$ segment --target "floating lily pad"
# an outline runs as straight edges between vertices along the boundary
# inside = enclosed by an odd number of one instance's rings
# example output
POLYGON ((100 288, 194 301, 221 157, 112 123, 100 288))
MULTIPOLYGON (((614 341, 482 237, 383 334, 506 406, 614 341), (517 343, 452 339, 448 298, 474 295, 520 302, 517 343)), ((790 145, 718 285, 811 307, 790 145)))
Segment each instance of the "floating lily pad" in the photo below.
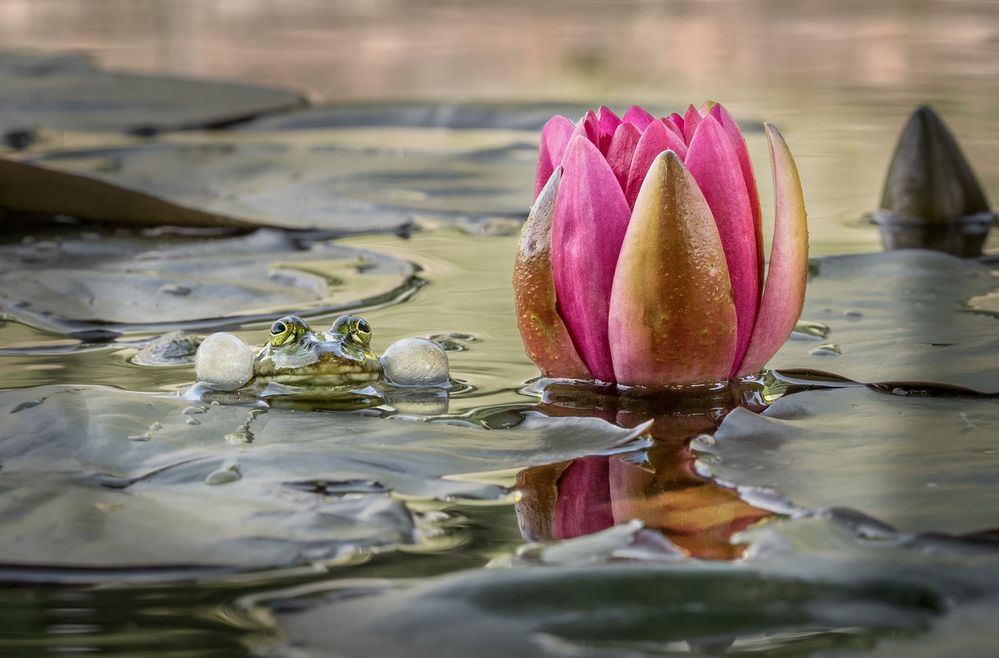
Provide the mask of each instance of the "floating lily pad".
POLYGON ((932 251, 910 250, 876 254, 821 258, 816 261, 817 272, 809 283, 802 319, 811 323, 809 332, 787 342, 767 366, 788 373, 808 371, 832 374, 859 382, 922 387, 955 387, 983 393, 999 393, 999 321, 992 315, 971 310, 967 302, 999 288, 999 281, 986 263, 965 260, 932 251), (815 332, 816 325, 823 325, 828 331, 815 332))
POLYGON ((1 162, 0 197, 8 209, 130 223, 228 225, 247 224, 297 228, 317 228, 341 232, 396 230, 408 226, 417 217, 463 220, 503 217, 521 219, 529 205, 536 150, 532 134, 506 131, 444 131, 432 129, 347 129, 309 131, 253 132, 177 136, 163 142, 47 153, 25 162, 1 162))
POLYGON ((294 647, 311 655, 446 657, 475 655, 484 658, 507 656, 644 656, 721 655, 735 648, 753 655, 801 655, 812 651, 868 645, 881 636, 915 631, 935 612, 933 595, 913 586, 845 586, 758 574, 725 566, 645 565, 575 568, 492 569, 434 579, 412 587, 370 589, 367 594, 355 586, 346 597, 332 587, 327 601, 303 612, 301 604, 277 612, 278 623, 294 647))
POLYGON ((166 77, 103 71, 90 66, 86 60, 72 55, 6 52, 0 54, 0 134, 6 135, 9 144, 12 135, 47 128, 87 131, 151 133, 172 130, 218 126, 304 105, 302 95, 279 89, 234 83, 190 80, 166 77))
POLYGON ((592 108, 588 105, 576 105, 561 103, 437 103, 423 102, 389 103, 378 102, 341 104, 313 106, 291 114, 262 118, 239 126, 239 130, 258 131, 375 127, 404 127, 441 128, 453 130, 489 129, 539 131, 552 116, 559 114, 570 117, 581 117, 592 108))
MULTIPOLYGON (((800 509, 811 510, 839 507, 853 508, 907 532, 934 531, 964 533, 994 528, 999 524, 999 489, 995 485, 999 464, 999 400, 952 397, 934 398, 887 395, 856 386, 829 391, 798 392, 780 399, 760 416, 741 408, 728 415, 711 442, 698 441, 694 446, 710 456, 699 460, 700 468, 716 479, 742 487, 772 489, 800 509)), ((757 505, 766 505, 767 498, 754 495, 750 499, 757 505)))
POLYGON ((192 239, 145 236, 119 237, 85 234, 78 238, 0 246, 0 309, 21 322, 49 330, 67 333, 98 330, 119 332, 158 331, 174 328, 209 328, 267 319, 288 313, 315 314, 381 303, 407 295, 415 285, 413 265, 391 257, 329 243, 302 244, 293 236, 277 231, 263 230, 245 237, 192 239))
POLYGON ((55 386, 0 392, 0 412, 4 429, 0 449, 0 564, 117 568, 132 566, 206 566, 253 567, 297 564, 334 558, 352 550, 418 542, 419 517, 394 496, 445 499, 506 500, 511 492, 477 473, 555 462, 593 451, 611 450, 632 442, 636 434, 593 419, 552 420, 535 414, 524 416, 518 427, 502 433, 424 422, 379 419, 357 415, 212 405, 175 398, 123 392, 104 388, 55 386))

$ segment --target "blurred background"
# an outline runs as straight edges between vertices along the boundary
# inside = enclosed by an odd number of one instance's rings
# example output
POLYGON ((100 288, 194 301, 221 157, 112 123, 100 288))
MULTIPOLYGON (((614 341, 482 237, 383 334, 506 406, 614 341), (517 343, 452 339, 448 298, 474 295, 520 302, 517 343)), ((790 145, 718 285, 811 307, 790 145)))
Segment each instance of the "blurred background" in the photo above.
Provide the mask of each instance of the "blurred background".
MULTIPOLYGON (((917 103, 931 103, 952 127, 993 199, 999 183, 999 2, 952 0, 841 1, 837 2, 773 0, 620 1, 456 0, 215 0, 4 0, 0 5, 0 42, 5 47, 86 52, 108 68, 274 84, 304 91, 315 102, 415 99, 433 100, 576 101, 610 105, 619 111, 636 102, 681 110, 708 98, 722 100, 749 129, 764 119, 778 124, 787 137, 801 167, 812 222, 813 242, 827 252, 877 249, 876 230, 845 231, 878 205, 884 172, 904 119, 917 103)), ((749 137, 758 171, 766 160, 763 140, 749 137)))

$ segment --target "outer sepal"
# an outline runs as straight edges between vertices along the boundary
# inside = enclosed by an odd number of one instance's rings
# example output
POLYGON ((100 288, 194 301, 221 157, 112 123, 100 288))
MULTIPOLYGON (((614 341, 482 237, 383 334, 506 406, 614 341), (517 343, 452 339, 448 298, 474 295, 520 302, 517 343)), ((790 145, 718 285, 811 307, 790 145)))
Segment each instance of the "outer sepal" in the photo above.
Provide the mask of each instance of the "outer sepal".
POLYGON ((808 265, 808 240, 806 211, 799 175, 792 155, 780 132, 768 122, 765 128, 770 147, 775 199, 775 221, 771 257, 763 295, 749 347, 737 374, 741 376, 758 372, 786 341, 803 309, 808 265))
POLYGON ((615 375, 619 384, 658 387, 727 380, 736 349, 736 313, 727 264, 716 224, 696 181, 673 151, 666 151, 654 159, 639 193, 621 251, 610 301, 609 334, 615 375))
POLYGON ((520 242, 514 266, 513 285, 518 326, 528 355, 539 367, 545 376, 589 380, 591 375, 574 348, 571 338, 557 309, 551 258, 551 232, 556 198, 562 171, 559 166, 553 173, 540 192, 522 229, 520 242))

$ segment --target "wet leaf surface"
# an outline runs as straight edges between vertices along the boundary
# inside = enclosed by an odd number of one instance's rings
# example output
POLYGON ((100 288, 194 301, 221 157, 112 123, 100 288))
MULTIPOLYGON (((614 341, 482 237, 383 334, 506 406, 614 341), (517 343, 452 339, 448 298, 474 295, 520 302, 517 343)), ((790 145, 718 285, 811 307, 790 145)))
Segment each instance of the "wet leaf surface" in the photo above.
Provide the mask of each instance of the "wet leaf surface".
POLYGON ((912 586, 884 584, 880 587, 847 586, 766 575, 722 565, 701 565, 696 569, 658 564, 603 566, 584 568, 549 567, 487 570, 430 580, 415 586, 341 596, 331 591, 328 602, 306 612, 277 613, 281 628, 297 646, 316 656, 340 652, 357 657, 394 655, 427 656, 623 656, 718 655, 737 648, 742 655, 800 655, 821 649, 870 646, 879 635, 914 633, 933 613, 933 595, 912 586))
POLYGON ((967 303, 996 289, 997 280, 989 263, 970 261, 931 251, 911 250, 876 254, 829 257, 816 260, 817 274, 809 281, 802 320, 824 325, 823 337, 798 334, 799 340, 789 340, 767 366, 786 372, 813 371, 833 374, 859 382, 921 387, 955 387, 983 393, 999 393, 999 371, 992 360, 983 356, 999 353, 999 322, 994 315, 972 312, 967 303))
POLYGON ((994 485, 999 463, 999 400, 955 397, 937 398, 883 394, 859 387, 796 393, 780 399, 760 416, 741 408, 729 414, 711 442, 696 441, 694 447, 703 452, 698 467, 716 479, 741 487, 772 489, 799 509, 813 510, 836 507, 853 508, 906 532, 927 531, 966 533, 999 526, 999 491, 994 485))
POLYGON ((620 448, 637 434, 594 419, 548 419, 539 415, 523 416, 516 428, 500 433, 430 422, 378 419, 357 415, 213 405, 181 399, 92 387, 45 387, 0 393, 5 439, 0 445, 0 515, 5 529, 0 541, 0 563, 80 567, 189 566, 255 567, 298 564, 331 559, 359 549, 417 543, 428 529, 418 513, 397 497, 428 499, 506 500, 511 492, 478 473, 550 463, 590 452, 620 448))
MULTIPOLYGON (((440 656, 578 655, 591 656, 757 655, 762 656, 824 655, 836 649, 850 654, 879 647, 917 647, 924 632, 939 646, 961 628, 982 629, 982 613, 995 607, 994 588, 999 579, 999 553, 977 551, 973 543, 956 540, 943 544, 917 537, 909 544, 861 540, 847 525, 828 519, 807 519, 764 524, 742 534, 751 548, 749 560, 733 563, 678 561, 675 554, 647 541, 648 530, 634 523, 588 537, 548 544, 513 561, 496 563, 492 569, 409 582, 333 582, 304 590, 289 590, 250 599, 248 603, 270 607, 287 642, 313 656, 339 651, 358 657, 387 655, 440 656), (576 558, 586 553, 589 544, 590 566, 581 569, 576 558), (543 559, 556 553, 571 560, 543 559)), ((972 638, 966 646, 983 646, 972 638)))
POLYGON ((0 309, 17 320, 43 329, 85 337, 81 332, 108 331, 110 336, 126 332, 159 331, 173 328, 204 329, 269 319, 290 313, 310 315, 382 303, 408 295, 416 284, 411 264, 383 255, 324 242, 306 242, 283 232, 264 230, 246 236, 225 238, 167 237, 135 234, 110 237, 92 234, 0 246, 0 309))
POLYGON ((30 133, 38 128, 87 131, 153 133, 171 130, 221 125, 269 113, 288 110, 304 104, 302 96, 285 90, 245 84, 204 81, 103 71, 92 67, 85 58, 64 54, 50 54, 27 52, 1 52, 0 57, 0 134, 5 135, 8 146, 30 145, 30 133), (28 144, 19 144, 11 137, 20 134, 29 135, 28 144))
POLYGON ((451 220, 480 220, 499 217, 520 219, 527 214, 536 147, 533 133, 495 130, 465 131, 413 128, 366 129, 343 128, 302 131, 250 132, 176 136, 156 143, 47 153, 25 162, 4 162, 5 176, 12 181, 2 187, 5 207, 26 211, 64 214, 125 223, 160 223, 216 225, 263 225, 290 228, 319 228, 343 233, 398 230, 423 217, 451 220))

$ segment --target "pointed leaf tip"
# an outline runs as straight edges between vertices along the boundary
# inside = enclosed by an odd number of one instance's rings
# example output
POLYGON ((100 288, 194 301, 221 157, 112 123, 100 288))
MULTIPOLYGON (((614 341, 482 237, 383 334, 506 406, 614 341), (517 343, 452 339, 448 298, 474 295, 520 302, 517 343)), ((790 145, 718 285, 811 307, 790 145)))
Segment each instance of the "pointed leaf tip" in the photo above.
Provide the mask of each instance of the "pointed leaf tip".
POLYGON ((653 160, 639 193, 621 251, 611 296, 609 330, 615 375, 621 384, 655 387, 720 381, 727 379, 736 348, 736 316, 728 270, 719 234, 710 210, 696 182, 675 153, 668 149, 653 160))
POLYGON ((908 120, 901 134, 887 174, 880 207, 904 220, 940 224, 955 222, 962 217, 990 212, 988 202, 980 183, 952 133, 937 113, 925 105, 916 109, 908 120))
POLYGON ((774 125, 764 124, 770 148, 775 198, 775 213, 774 234, 769 267, 763 295, 749 347, 738 372, 740 376, 758 372, 780 348, 789 336, 803 309, 808 265, 808 242, 807 219, 800 179, 793 157, 783 137, 774 125))

